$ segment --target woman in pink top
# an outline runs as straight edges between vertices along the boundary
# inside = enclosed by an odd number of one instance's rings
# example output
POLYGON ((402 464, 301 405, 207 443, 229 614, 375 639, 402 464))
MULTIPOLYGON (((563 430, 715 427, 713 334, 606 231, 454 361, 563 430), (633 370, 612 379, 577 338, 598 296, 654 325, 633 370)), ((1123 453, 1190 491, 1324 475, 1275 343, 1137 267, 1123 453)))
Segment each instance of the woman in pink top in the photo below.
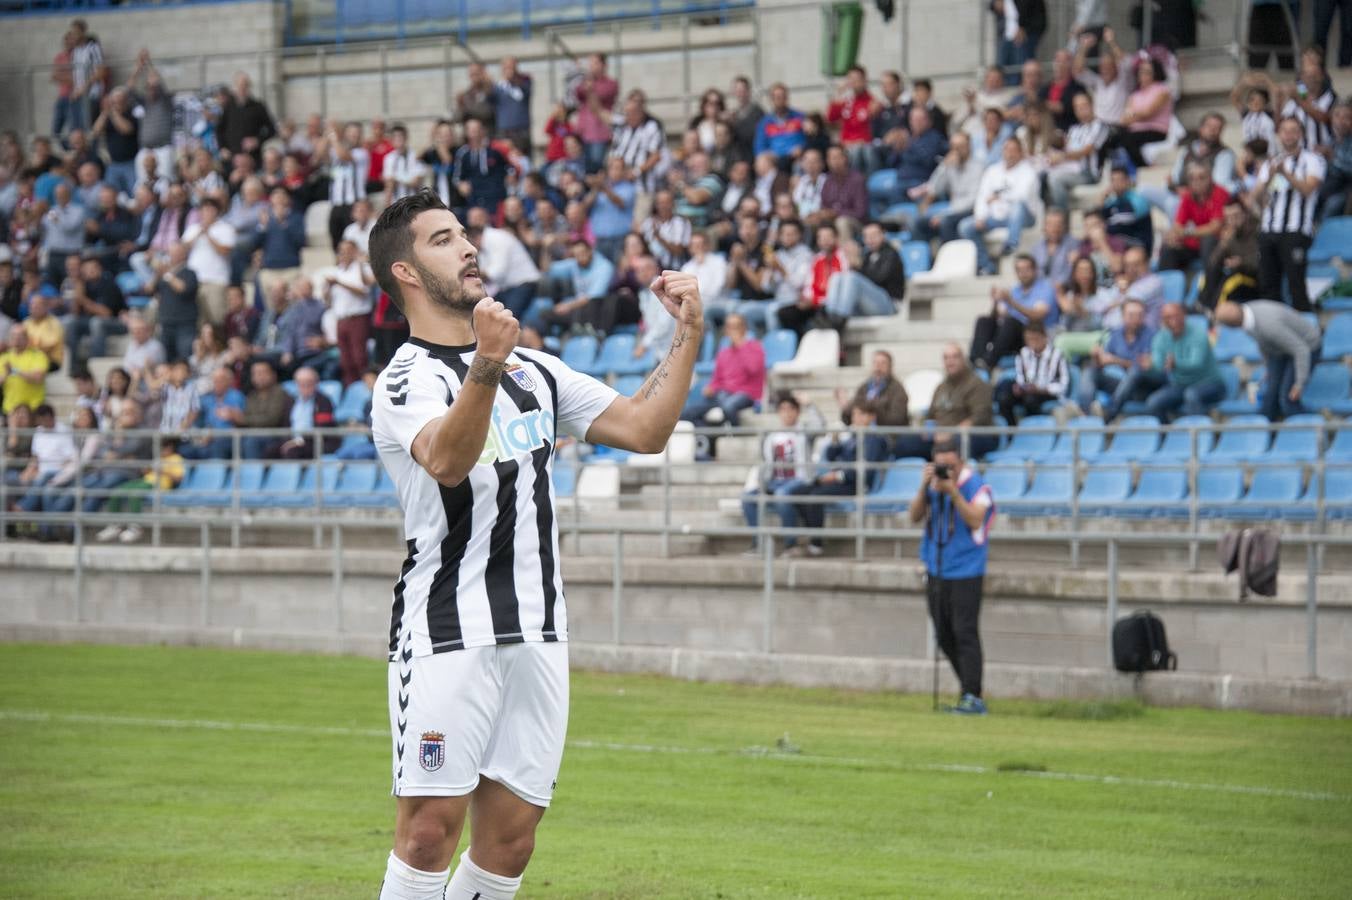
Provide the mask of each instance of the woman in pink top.
POLYGON ((696 398, 687 403, 679 418, 699 426, 727 423, 736 426, 740 412, 760 401, 764 389, 766 370, 764 352, 760 343, 750 335, 745 318, 731 313, 724 322, 724 335, 729 341, 716 355, 713 376, 696 398))
POLYGON ((1126 110, 1121 123, 1127 130, 1119 139, 1119 145, 1126 149, 1136 166, 1148 165, 1140 150, 1144 145, 1165 140, 1173 113, 1174 101, 1165 80, 1163 69, 1159 62, 1148 58, 1139 60, 1137 67, 1137 88, 1129 96, 1126 110))

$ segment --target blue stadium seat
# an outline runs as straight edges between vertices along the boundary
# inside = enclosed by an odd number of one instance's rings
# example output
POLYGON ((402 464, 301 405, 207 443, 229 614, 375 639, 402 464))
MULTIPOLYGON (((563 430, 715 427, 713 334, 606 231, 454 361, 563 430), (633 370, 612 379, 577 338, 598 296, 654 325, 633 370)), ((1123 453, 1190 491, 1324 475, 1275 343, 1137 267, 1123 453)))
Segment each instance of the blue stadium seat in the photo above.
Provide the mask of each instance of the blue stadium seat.
POLYGON ((1319 299, 1320 309, 1325 312, 1334 313, 1343 313, 1352 312, 1352 296, 1325 296, 1319 299))
POLYGON ((365 423, 367 419, 366 412, 366 404, 371 400, 371 392, 364 381, 358 380, 348 385, 335 409, 335 417, 339 424, 345 424, 357 422, 365 423))
POLYGON ((188 465, 183 479, 176 490, 163 494, 162 505, 169 507, 188 507, 208 505, 212 499, 219 496, 229 475, 229 467, 226 462, 212 460, 188 465))
POLYGON ((926 241, 908 241, 902 245, 900 253, 907 277, 930 270, 932 263, 930 244, 926 241))
POLYGON ((616 379, 613 385, 616 392, 624 396, 631 396, 637 392, 642 387, 645 380, 645 376, 640 374, 623 375, 616 379))
POLYGON ((1217 331, 1214 354, 1218 361, 1227 362, 1238 359, 1253 363, 1262 362, 1262 354, 1255 340, 1241 329, 1222 325, 1217 327, 1217 331))
MULTIPOLYGON (((1200 518, 1224 518, 1224 511, 1240 499, 1244 488, 1244 474, 1242 468, 1235 466, 1212 466, 1208 465, 1200 468, 1197 473, 1197 493, 1200 518)), ((1187 517, 1186 508, 1181 515, 1187 517)))
POLYGON ((282 505, 276 502, 282 498, 294 495, 300 488, 303 464, 298 462, 275 462, 269 465, 259 489, 241 497, 242 506, 253 508, 282 505))
POLYGON ((378 470, 384 471, 376 462, 349 462, 344 464, 333 490, 324 494, 323 505, 327 507, 335 507, 359 505, 373 505, 368 501, 377 486, 378 470), (369 498, 367 503, 359 503, 358 498, 369 498))
POLYGON ((318 390, 328 398, 336 410, 342 400, 343 388, 341 381, 335 380, 324 380, 319 382, 318 386, 318 390))
POLYGON ((1237 367, 1231 363, 1226 362, 1219 365, 1222 377, 1226 385, 1226 395, 1217 408, 1222 415, 1229 417, 1257 414, 1258 406, 1254 400, 1250 400, 1239 371, 1237 367))
MULTIPOLYGON (((1209 427, 1214 424, 1211 419, 1205 416, 1183 416, 1173 422, 1161 445, 1152 456, 1153 461, 1186 461, 1191 457, 1192 449, 1190 430, 1195 427, 1200 429, 1209 427)), ((1213 431, 1200 430, 1197 435, 1197 451, 1200 458, 1210 452, 1215 440, 1215 435, 1213 431)))
POLYGON ((1056 421, 1052 416, 1037 415, 1027 417, 1020 423, 1007 448, 987 454, 987 462, 1022 461, 1044 457, 1051 452, 1058 438, 1056 421))
POLYGON ((876 218, 889 223, 896 222, 911 222, 918 214, 918 207, 916 203, 902 201, 894 203, 886 204, 884 209, 876 218))
POLYGON ((1349 426, 1332 431, 1332 439, 1326 452, 1326 461, 1352 462, 1352 423, 1349 426))
POLYGON ((795 354, 798 344, 798 334, 790 329, 779 329, 766 335, 762 342, 767 370, 778 362, 792 360, 795 354))
POLYGON ((1125 466, 1095 467, 1088 470, 1078 497, 1079 510, 1082 515, 1101 516, 1112 516, 1129 495, 1131 490, 1131 469, 1125 466))
POLYGON ((1071 419, 1065 424, 1066 431, 1058 435, 1056 444, 1049 453, 1034 460, 1039 463, 1068 463, 1072 461, 1075 443, 1078 443, 1079 461, 1087 461, 1097 458, 1104 450, 1106 434, 1104 423, 1100 418, 1092 416, 1079 416, 1071 419), (1072 442, 1070 429, 1080 429, 1077 442, 1072 442))
POLYGON ((563 362, 575 371, 584 372, 588 371, 595 360, 598 348, 598 342, 596 337, 589 335, 578 335, 568 339, 563 345, 560 357, 563 362))
POLYGON ((1329 263, 1337 256, 1352 263, 1352 216, 1336 216, 1324 220, 1315 235, 1314 241, 1307 254, 1307 258, 1310 263, 1329 263))
MULTIPOLYGON (((1352 519, 1352 467, 1342 466, 1331 466, 1325 469, 1324 500, 1327 518, 1335 520, 1352 519)), ((1320 488, 1318 474, 1314 473, 1310 478, 1305 491, 1296 503, 1284 507, 1279 511, 1281 518, 1311 520, 1317 518, 1317 506, 1320 488)))
POLYGON ((1237 518, 1274 518, 1280 516, 1283 509, 1298 502, 1301 492, 1304 476, 1302 467, 1262 467, 1255 469, 1249 489, 1236 503, 1208 512, 1208 517, 1237 518))
POLYGON ((368 493, 355 495, 352 499, 353 504, 363 507, 393 507, 398 506, 398 499, 395 486, 384 466, 377 465, 378 474, 373 490, 368 493))
POLYGON ((1176 270, 1163 270, 1156 273, 1161 282, 1164 300, 1168 302, 1182 302, 1187 292, 1187 277, 1184 272, 1176 270))
POLYGON ((1026 492, 1027 480, 1027 470, 1021 465, 989 465, 982 474, 983 481, 990 487, 998 510, 1006 502, 1018 500, 1026 492))
POLYGON ((1136 490, 1117 506, 1116 514, 1125 517, 1150 518, 1168 514, 1170 510, 1183 503, 1187 495, 1188 477, 1184 468, 1152 468, 1142 468, 1136 490))
POLYGON ((1328 361, 1340 360, 1345 357, 1352 356, 1352 314, 1343 313, 1333 316, 1329 321, 1324 335, 1321 353, 1321 359, 1328 361))
POLYGON ((606 338, 593 363, 584 371, 597 376, 630 374, 641 371, 648 364, 635 360, 633 353, 636 342, 635 335, 613 334, 606 338))
POLYGON ((1267 455, 1269 459, 1277 461, 1312 462, 1318 458, 1325 419, 1317 414, 1302 414, 1288 417, 1276 433, 1275 439, 1267 455))
POLYGON ((1266 455, 1271 439, 1271 434, 1265 427, 1271 425, 1265 417, 1258 415, 1242 415, 1229 420, 1229 426, 1266 426, 1261 430, 1254 428, 1239 429, 1227 428, 1221 431, 1219 439, 1210 451, 1200 455, 1207 465, 1220 461, 1251 461, 1266 455))
POLYGON ((1341 362, 1325 362, 1317 365, 1313 371, 1301 399, 1302 408, 1310 412, 1322 412, 1326 411, 1342 416, 1352 414, 1352 399, 1348 398, 1352 390, 1352 374, 1341 362))
POLYGON ((713 373, 716 339, 712 330, 706 330, 702 340, 699 358, 694 367, 694 371, 697 376, 707 376, 713 373))
POLYGON ((141 294, 143 283, 139 275, 133 271, 119 272, 115 277, 115 282, 124 295, 141 294))
POLYGON ((868 178, 866 184, 869 199, 870 215, 876 218, 887 208, 896 194, 897 174, 895 169, 881 169, 872 173, 868 178))
POLYGON ((298 396, 298 388, 294 380, 289 380, 282 382, 282 387, 287 394, 293 399, 298 396))
POLYGON ((1035 516, 1068 515, 1074 488, 1074 476, 1070 466, 1056 465, 1037 469, 1027 490, 1022 497, 1006 502, 1004 506, 1006 511, 1016 515, 1035 516))
POLYGON ((552 467, 552 481, 555 495, 559 498, 568 498, 573 496, 576 489, 577 467, 571 463, 562 461, 556 459, 552 467))
POLYGON ((316 506, 316 469, 320 470, 322 474, 321 492, 326 495, 334 491, 337 486, 343 463, 338 461, 325 461, 315 465, 305 465, 299 482, 293 492, 275 497, 270 505, 289 508, 302 508, 316 506))
POLYGON ((923 471, 923 461, 896 462, 883 471, 883 476, 875 489, 871 491, 865 503, 865 512, 872 514, 881 514, 899 512, 907 507, 919 488, 923 471))
POLYGON ((1155 453, 1160 444, 1162 435, 1160 423, 1156 416, 1140 415, 1122 419, 1114 436, 1111 445, 1097 456, 1097 462, 1126 462, 1143 460, 1155 453))
POLYGON ((710 380, 709 376, 696 374, 692 379, 691 387, 688 393, 687 403, 692 402, 702 397, 702 392, 710 380))

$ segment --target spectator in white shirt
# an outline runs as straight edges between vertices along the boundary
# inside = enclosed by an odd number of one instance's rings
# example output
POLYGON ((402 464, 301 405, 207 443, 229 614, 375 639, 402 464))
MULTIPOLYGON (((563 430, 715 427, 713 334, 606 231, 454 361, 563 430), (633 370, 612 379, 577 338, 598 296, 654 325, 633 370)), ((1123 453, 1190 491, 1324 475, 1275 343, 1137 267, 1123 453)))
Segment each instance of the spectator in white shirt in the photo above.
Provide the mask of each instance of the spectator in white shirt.
POLYGON ((368 199, 362 198, 352 205, 352 220, 343 231, 342 240, 350 241, 356 245, 359 254, 364 258, 369 255, 369 240, 376 221, 372 204, 368 199))
POLYGON ((1134 87, 1134 79, 1130 67, 1124 67, 1120 64, 1126 53, 1115 43, 1113 29, 1104 28, 1098 73, 1086 67, 1089 52, 1099 41, 1092 32, 1080 34, 1079 45, 1072 69, 1073 76, 1088 88, 1093 98, 1094 117, 1112 126, 1119 125, 1125 113, 1128 98, 1134 87))
POLYGON ((488 211, 476 206, 467 213, 469 225, 467 236, 478 250, 478 268, 490 295, 500 302, 520 321, 537 295, 540 273, 529 251, 517 236, 510 231, 489 226, 488 211))
POLYGON ((419 157, 408 145, 407 128, 401 124, 396 124, 390 132, 393 149, 384 157, 382 174, 386 198, 386 205, 416 192, 422 185, 426 177, 426 170, 419 157))
POLYGON ((225 292, 230 279, 230 256, 237 239, 235 229, 221 219, 221 205, 215 198, 207 197, 199 205, 199 221, 186 227, 181 240, 191 248, 188 259, 188 266, 197 277, 199 286, 199 300, 204 316, 214 324, 223 325, 226 312, 225 292))
POLYGON ((1025 158, 1019 141, 1006 141, 1002 148, 1002 162, 987 169, 978 188, 973 214, 958 225, 959 236, 974 242, 977 252, 979 274, 990 275, 997 272, 997 261, 991 258, 984 241, 985 232, 997 227, 1006 227, 1008 233, 1001 255, 1015 252, 1019 245, 1022 230, 1035 222, 1040 211, 1040 175, 1025 158))
POLYGON ((702 232, 696 231, 691 234, 689 246, 691 257, 681 268, 681 272, 696 275, 701 297, 708 308, 709 303, 721 303, 726 286, 728 266, 726 258, 722 254, 710 251, 709 238, 702 232))
POLYGON ((360 255, 356 243, 344 239, 339 245, 336 265, 321 274, 320 281, 324 297, 336 321, 336 334, 342 383, 346 385, 360 379, 368 366, 367 345, 371 329, 371 287, 376 281, 370 266, 360 255))
POLYGON ((127 316, 128 330, 130 340, 122 358, 121 365, 131 376, 133 382, 139 381, 158 365, 166 361, 166 352, 161 342, 155 338, 152 326, 140 313, 132 313, 127 316))
POLYGON ((659 358, 664 356, 670 347, 675 331, 675 321, 649 287, 659 274, 658 264, 654 258, 645 254, 635 261, 635 279, 643 286, 638 295, 641 320, 641 336, 635 347, 634 354, 636 358, 649 354, 659 358))

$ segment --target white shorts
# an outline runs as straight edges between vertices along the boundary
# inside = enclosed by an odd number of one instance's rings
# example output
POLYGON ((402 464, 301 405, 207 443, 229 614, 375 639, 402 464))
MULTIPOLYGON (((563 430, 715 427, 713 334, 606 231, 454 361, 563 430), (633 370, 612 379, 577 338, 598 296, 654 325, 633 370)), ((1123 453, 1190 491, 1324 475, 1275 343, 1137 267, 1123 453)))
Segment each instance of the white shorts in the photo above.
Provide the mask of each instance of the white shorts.
POLYGON ((529 803, 546 808, 551 802, 565 742, 569 700, 567 643, 563 642, 533 642, 456 650, 389 664, 389 693, 393 748, 394 796, 462 796, 473 792, 482 777, 497 781, 529 803))

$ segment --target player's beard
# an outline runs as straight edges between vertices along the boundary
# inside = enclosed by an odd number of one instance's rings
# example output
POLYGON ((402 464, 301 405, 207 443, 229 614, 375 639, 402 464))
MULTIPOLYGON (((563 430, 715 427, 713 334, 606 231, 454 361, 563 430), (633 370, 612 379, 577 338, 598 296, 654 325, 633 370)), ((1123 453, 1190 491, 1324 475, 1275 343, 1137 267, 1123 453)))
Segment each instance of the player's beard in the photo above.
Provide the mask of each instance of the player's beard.
MULTIPOLYGON (((458 281, 446 278, 419 263, 415 263, 415 267, 419 274, 426 295, 433 304, 464 317, 470 317, 476 304, 486 296, 486 292, 481 281, 473 286, 467 285, 463 280, 465 272, 458 281)), ((466 273, 472 272, 477 274, 477 267, 466 268, 466 273)))

